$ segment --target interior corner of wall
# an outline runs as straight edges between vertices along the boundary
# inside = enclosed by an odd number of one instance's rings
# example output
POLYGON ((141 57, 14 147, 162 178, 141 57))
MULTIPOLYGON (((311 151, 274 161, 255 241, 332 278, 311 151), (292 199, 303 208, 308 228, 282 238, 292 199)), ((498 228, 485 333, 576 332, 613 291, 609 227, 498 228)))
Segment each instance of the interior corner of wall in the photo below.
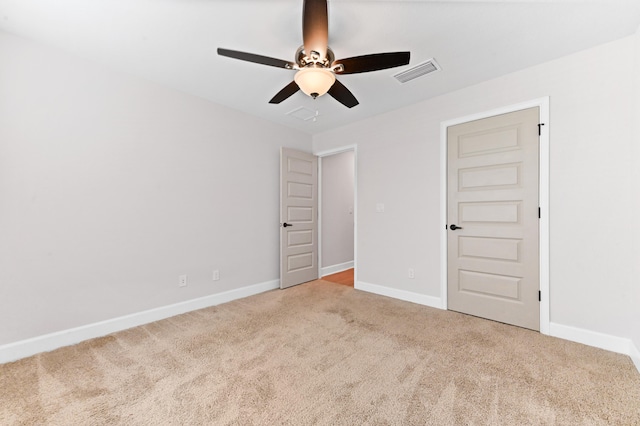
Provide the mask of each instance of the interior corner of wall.
POLYGON ((629 354, 635 366, 639 373, 640 373, 640 348, 637 343, 632 340, 630 344, 630 354, 629 354))

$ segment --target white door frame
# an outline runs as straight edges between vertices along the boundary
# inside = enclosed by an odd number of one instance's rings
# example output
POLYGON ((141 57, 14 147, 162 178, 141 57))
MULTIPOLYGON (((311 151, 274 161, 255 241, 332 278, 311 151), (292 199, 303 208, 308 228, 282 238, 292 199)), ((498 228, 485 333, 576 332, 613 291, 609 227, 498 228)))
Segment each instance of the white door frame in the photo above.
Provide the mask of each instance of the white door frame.
POLYGON ((440 129, 440 167, 441 189, 440 199, 441 211, 441 262, 440 266, 441 280, 441 293, 442 309, 447 309, 448 305, 447 296, 447 231, 445 227, 447 222, 447 128, 454 125, 539 106, 539 122, 544 124, 541 128, 539 155, 539 205, 541 212, 539 224, 539 257, 541 301, 540 306, 540 334, 550 334, 550 306, 549 302, 550 292, 550 278, 549 267, 550 261, 549 218, 549 191, 550 169, 549 130, 550 125, 549 104, 549 96, 540 98, 496 109, 441 122, 440 129))
POLYGON ((353 206, 354 226, 354 287, 357 282, 357 276, 358 272, 357 263, 357 235, 358 231, 357 220, 358 216, 357 199, 357 182, 358 178, 357 169, 357 145, 354 144, 318 152, 313 152, 313 154, 319 157, 318 176, 318 224, 318 272, 320 279, 322 275, 321 271, 322 267, 322 194, 322 158, 346 152, 353 151, 354 155, 354 202, 353 206))

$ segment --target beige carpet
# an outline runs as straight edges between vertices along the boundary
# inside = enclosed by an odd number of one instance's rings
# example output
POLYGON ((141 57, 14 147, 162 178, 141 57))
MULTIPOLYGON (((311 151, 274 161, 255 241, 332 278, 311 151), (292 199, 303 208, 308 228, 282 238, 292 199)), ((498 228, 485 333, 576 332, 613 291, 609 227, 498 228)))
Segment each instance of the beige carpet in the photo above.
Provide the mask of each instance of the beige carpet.
POLYGON ((307 425, 640 425, 640 376, 628 357, 549 337, 523 329, 361 292, 347 286, 323 282, 314 282, 282 291, 278 290, 165 320, 13 363, 0 365, 0 424, 50 425, 204 425, 208 424, 307 425))

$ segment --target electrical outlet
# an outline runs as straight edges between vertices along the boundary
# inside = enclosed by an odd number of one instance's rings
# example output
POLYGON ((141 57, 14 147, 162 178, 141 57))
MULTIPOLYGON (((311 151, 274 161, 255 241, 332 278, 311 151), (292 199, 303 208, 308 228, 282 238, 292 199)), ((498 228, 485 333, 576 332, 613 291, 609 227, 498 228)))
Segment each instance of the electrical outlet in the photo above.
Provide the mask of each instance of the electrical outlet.
POLYGON ((220 277, 219 270, 215 270, 213 271, 212 280, 215 281, 221 280, 220 279, 220 277))
POLYGON ((186 274, 184 275, 180 275, 179 277, 179 281, 178 285, 181 287, 183 287, 187 286, 187 276, 186 274))
POLYGON ((415 272, 413 268, 409 268, 408 271, 408 278, 410 279, 414 279, 415 277, 415 272))

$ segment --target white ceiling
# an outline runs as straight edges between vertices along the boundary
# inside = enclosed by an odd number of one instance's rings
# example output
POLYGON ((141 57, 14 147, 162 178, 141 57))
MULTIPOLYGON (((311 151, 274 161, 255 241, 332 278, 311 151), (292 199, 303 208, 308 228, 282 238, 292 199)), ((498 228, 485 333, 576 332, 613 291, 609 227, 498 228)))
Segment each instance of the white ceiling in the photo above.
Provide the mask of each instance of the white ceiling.
POLYGON ((376 1, 333 0, 329 2, 329 43, 337 58, 389 51, 411 51, 411 62, 408 66, 364 74, 345 75, 338 77, 358 98, 361 104, 349 110, 328 96, 313 100, 299 92, 279 105, 268 104, 271 97, 292 80, 295 72, 217 56, 215 48, 222 47, 293 61, 296 49, 302 44, 301 28, 302 0, 0 0, 0 29, 63 49, 84 58, 102 63, 113 69, 136 75, 244 112, 312 134, 404 106, 634 33, 640 25, 640 0, 512 0, 376 1), (434 57, 443 70, 403 84, 391 76, 434 57), (319 112, 317 120, 304 120, 285 114, 300 107, 319 112))

